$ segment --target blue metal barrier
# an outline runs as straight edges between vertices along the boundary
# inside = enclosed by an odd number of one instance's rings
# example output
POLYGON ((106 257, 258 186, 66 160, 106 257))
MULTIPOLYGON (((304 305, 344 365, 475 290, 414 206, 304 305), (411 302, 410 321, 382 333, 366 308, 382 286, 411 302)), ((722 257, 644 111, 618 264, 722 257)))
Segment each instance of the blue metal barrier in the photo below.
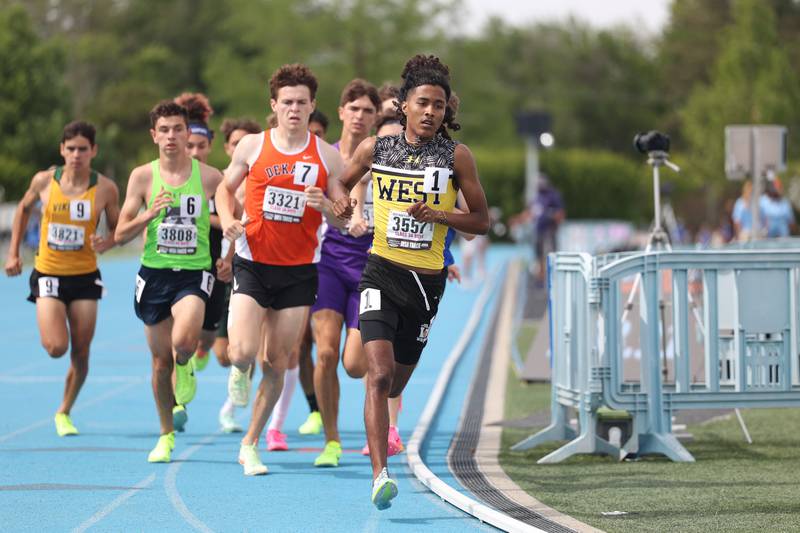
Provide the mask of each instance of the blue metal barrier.
POLYGON ((694 461, 691 455, 670 432, 673 411, 687 409, 777 407, 800 406, 798 292, 800 276, 800 250, 756 250, 655 252, 593 257, 583 254, 556 254, 551 257, 551 321, 553 332, 552 425, 516 445, 513 449, 526 449, 551 440, 574 439, 538 462, 542 463, 558 462, 576 453, 605 453, 621 459, 630 454, 663 454, 675 461, 694 461), (624 381, 623 370, 621 318, 625 309, 623 302, 624 290, 634 276, 642 276, 638 302, 641 361, 639 381, 624 381), (603 405, 630 413, 633 427, 631 438, 618 449, 596 435, 597 411, 603 405), (702 336, 701 354, 692 354, 690 321, 694 319, 702 336), (569 408, 578 409, 580 432, 576 436, 569 424, 569 408), (665 363, 667 337, 674 351, 673 361, 665 363), (692 364, 702 367, 702 378, 693 375, 692 364), (673 380, 664 378, 671 363, 673 380), (702 316, 691 307, 702 305, 702 316))

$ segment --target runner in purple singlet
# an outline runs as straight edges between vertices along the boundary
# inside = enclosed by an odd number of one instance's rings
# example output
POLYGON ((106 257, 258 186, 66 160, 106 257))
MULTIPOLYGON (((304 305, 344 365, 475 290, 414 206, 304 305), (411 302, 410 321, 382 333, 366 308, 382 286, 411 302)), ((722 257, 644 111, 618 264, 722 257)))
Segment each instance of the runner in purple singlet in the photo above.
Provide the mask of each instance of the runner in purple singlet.
MULTIPOLYGON (((326 467, 338 466, 341 450, 338 421, 339 385, 337 374, 342 326, 346 327, 346 337, 343 356, 346 361, 350 352, 363 350, 358 324, 359 298, 358 286, 372 241, 371 218, 365 206, 366 185, 353 188, 352 196, 358 200, 358 206, 346 230, 328 227, 325 233, 318 270, 319 284, 317 300, 312 309, 312 326, 314 341, 317 346, 317 359, 314 375, 315 390, 322 417, 326 442, 324 450, 315 460, 315 466, 326 467)), ((364 80, 354 79, 344 89, 340 100, 339 117, 343 124, 341 140, 335 144, 346 163, 358 145, 369 135, 380 107, 380 100, 376 88, 364 80)))

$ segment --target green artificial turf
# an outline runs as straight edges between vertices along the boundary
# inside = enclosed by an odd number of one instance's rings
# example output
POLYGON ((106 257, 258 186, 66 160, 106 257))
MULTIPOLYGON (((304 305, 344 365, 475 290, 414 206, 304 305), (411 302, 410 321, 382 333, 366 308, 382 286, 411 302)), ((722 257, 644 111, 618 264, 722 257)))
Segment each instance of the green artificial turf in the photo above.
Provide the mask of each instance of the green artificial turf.
MULTIPOLYGON (((646 457, 636 461, 620 463, 604 456, 575 456, 557 465, 537 465, 536 461, 564 443, 548 443, 524 452, 510 452, 509 447, 537 430, 504 428, 500 463, 509 476, 534 497, 557 510, 598 528, 611 532, 800 531, 800 409, 757 409, 742 411, 755 444, 746 444, 735 417, 686 428, 695 437, 685 445, 696 459, 696 463, 674 463, 661 456, 646 457), (620 511, 628 514, 607 518, 600 513, 620 511)), ((517 380, 510 368, 506 398, 506 419, 521 418, 534 412, 550 409, 550 384, 526 384, 517 380)))

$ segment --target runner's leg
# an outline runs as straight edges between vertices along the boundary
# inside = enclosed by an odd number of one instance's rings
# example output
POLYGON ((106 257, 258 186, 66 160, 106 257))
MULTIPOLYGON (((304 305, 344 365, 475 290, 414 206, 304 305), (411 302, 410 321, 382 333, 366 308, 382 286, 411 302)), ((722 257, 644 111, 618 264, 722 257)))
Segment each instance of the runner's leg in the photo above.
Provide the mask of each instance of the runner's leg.
POLYGON ((341 333, 344 317, 339 313, 330 309, 321 309, 314 313, 312 328, 317 349, 317 362, 314 372, 314 378, 315 390, 322 416, 326 442, 333 441, 341 442, 338 430, 338 409, 340 390, 337 371, 341 333))
POLYGON ((154 325, 145 325, 145 333, 152 356, 152 387, 160 422, 161 435, 165 435, 173 431, 173 425, 172 410, 175 403, 172 382, 172 375, 174 363, 171 334, 173 319, 170 317, 154 325))
MULTIPOLYGON (((283 387, 284 374, 289 362, 289 356, 292 348, 299 344, 303 330, 300 326, 308 317, 309 306, 302 306, 279 310, 269 309, 267 313, 267 337, 269 341, 267 348, 267 360, 262 365, 263 374, 259 389, 253 404, 253 413, 248 430, 242 441, 243 444, 250 445, 255 444, 275 406, 283 387)), ((232 355, 232 362, 238 367, 242 362, 243 358, 239 358, 236 350, 237 342, 232 330, 231 345, 234 349, 232 355)), ((241 296, 252 300, 252 298, 239 294, 235 294, 232 301, 241 296)), ((234 331, 241 328, 238 324, 234 324, 234 331)), ((234 310, 235 316, 242 316, 238 311, 234 310)))
POLYGON ((36 299, 36 306, 37 322, 39 327, 41 343, 47 353, 53 358, 58 358, 65 354, 69 346, 69 333, 67 327, 67 309, 65 303, 55 298, 47 297, 40 297, 36 299))
POLYGON ((90 299, 72 301, 67 309, 71 341, 71 365, 67 375, 63 400, 58 412, 69 414, 71 409, 88 374, 88 366, 90 345, 94 335, 98 307, 97 300, 90 299))

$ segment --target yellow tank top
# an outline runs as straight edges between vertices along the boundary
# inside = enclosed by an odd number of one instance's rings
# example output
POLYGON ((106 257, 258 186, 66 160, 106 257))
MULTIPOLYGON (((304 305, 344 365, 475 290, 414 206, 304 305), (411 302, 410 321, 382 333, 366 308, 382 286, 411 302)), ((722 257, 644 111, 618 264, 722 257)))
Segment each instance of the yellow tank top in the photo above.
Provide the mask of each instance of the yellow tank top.
POLYGON ((391 261, 407 266, 441 271, 444 263, 444 250, 447 226, 434 223, 422 223, 407 214, 406 210, 417 201, 423 201, 433 209, 452 213, 456 201, 457 191, 453 177, 455 147, 456 143, 438 135, 431 141, 418 145, 411 145, 405 141, 405 133, 394 136, 381 137, 376 140, 372 169, 372 183, 374 214, 374 236, 372 252, 391 261))
POLYGON ((58 166, 51 183, 48 200, 42 219, 38 251, 35 260, 35 269, 42 273, 52 275, 77 275, 90 273, 97 270, 96 255, 91 245, 91 237, 95 232, 97 221, 95 210, 95 200, 97 180, 97 173, 92 170, 88 190, 76 197, 65 197, 60 185, 63 168, 58 166))

